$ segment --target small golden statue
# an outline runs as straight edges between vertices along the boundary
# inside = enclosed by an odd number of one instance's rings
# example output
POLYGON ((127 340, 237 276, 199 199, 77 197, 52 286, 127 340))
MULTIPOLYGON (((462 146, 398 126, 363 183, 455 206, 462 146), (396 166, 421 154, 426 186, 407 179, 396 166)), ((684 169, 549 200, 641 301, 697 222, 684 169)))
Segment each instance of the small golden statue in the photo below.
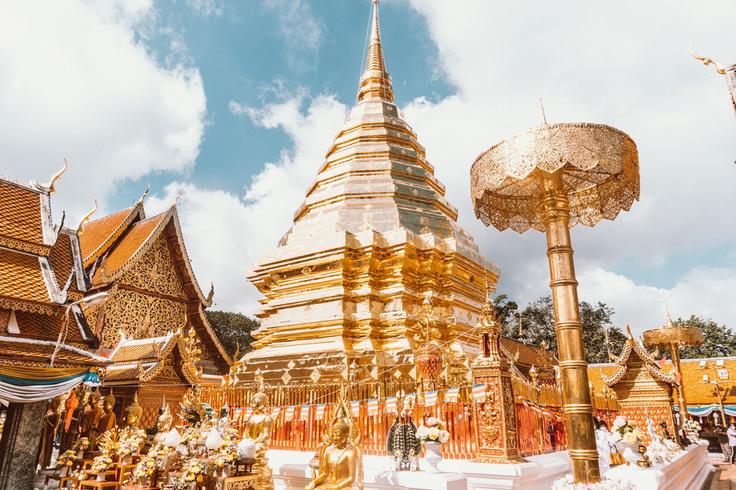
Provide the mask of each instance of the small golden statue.
POLYGON ((138 395, 137 390, 134 394, 132 403, 126 408, 126 421, 127 427, 138 428, 140 424, 143 411, 142 407, 138 404, 138 395))
POLYGON ((330 444, 323 449, 319 458, 319 465, 315 476, 304 490, 336 490, 351 489, 356 484, 359 489, 363 489, 363 476, 362 453, 360 446, 360 434, 352 419, 350 408, 345 397, 344 386, 341 390, 341 399, 336 409, 330 433, 330 444))
POLYGON ((637 465, 642 468, 647 468, 651 467, 651 461, 646 453, 648 449, 644 445, 640 444, 638 450, 640 454, 640 458, 637 462, 637 465))
POLYGON ((253 412, 245 422, 244 431, 242 436, 245 441, 252 441, 255 445, 256 461, 253 467, 253 472, 261 475, 259 476, 258 488, 268 489, 273 487, 273 483, 271 471, 268 465, 267 453, 271 435, 273 419, 266 409, 268 405, 268 396, 265 392, 263 378, 259 372, 256 376, 256 382, 258 386, 258 391, 253 398, 253 412))
POLYGON ((116 401, 115 397, 111 392, 103 399, 103 413, 99 420, 97 428, 97 434, 102 434, 111 429, 117 427, 117 423, 116 414, 114 413, 114 409, 116 401))

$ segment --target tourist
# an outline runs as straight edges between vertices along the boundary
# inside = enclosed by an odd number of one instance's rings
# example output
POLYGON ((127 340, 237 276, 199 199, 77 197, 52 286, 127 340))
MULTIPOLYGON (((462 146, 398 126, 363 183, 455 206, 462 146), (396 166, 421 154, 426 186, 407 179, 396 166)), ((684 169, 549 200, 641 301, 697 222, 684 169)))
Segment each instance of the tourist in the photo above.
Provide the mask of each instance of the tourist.
POLYGON ((727 431, 728 441, 730 448, 731 453, 730 454, 730 463, 733 464, 734 462, 734 457, 736 454, 736 426, 732 420, 729 427, 727 431))
POLYGON ((731 458, 731 450, 729 446, 729 439, 726 427, 719 424, 716 425, 715 431, 717 435, 719 444, 722 450, 723 456, 723 461, 728 462, 731 458))
POLYGON ((550 422, 547 428, 547 432, 548 432, 552 449, 553 452, 557 451, 556 450, 556 428, 554 422, 550 422))

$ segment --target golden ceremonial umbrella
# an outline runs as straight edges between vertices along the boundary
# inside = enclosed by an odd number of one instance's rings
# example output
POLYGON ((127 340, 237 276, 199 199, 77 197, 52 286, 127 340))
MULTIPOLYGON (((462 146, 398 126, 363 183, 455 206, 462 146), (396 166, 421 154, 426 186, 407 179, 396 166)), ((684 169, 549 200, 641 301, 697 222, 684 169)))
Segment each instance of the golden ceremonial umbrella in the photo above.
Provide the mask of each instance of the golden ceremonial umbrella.
POLYGON ((626 134, 609 126, 585 123, 561 123, 537 127, 494 145, 478 157, 471 168, 471 193, 477 218, 501 231, 510 228, 520 233, 532 228, 546 232, 559 363, 561 374, 563 402, 569 437, 569 450, 575 482, 592 482, 600 480, 586 362, 584 352, 572 248, 569 228, 577 222, 592 226, 602 219, 614 219, 621 210, 628 210, 639 197, 638 153, 634 141, 626 134))
POLYGON ((645 331, 643 336, 645 345, 652 347, 668 347, 671 352, 673 365, 679 376, 678 397, 678 402, 680 414, 680 427, 689 417, 684 391, 684 382, 680 365, 680 358, 679 349, 682 347, 699 345, 703 343, 704 338, 699 328, 694 326, 675 326, 668 314, 666 326, 645 331))

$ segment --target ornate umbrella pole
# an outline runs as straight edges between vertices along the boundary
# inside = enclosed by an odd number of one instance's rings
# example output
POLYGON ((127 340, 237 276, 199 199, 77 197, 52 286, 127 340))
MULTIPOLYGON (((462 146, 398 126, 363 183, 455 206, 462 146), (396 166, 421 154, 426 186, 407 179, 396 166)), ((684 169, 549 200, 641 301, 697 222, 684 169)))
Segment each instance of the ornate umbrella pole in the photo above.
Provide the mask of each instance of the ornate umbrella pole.
POLYGON ((600 480, 587 367, 584 350, 570 231, 572 224, 581 223, 592 226, 603 218, 614 219, 622 209, 628 210, 639 195, 638 157, 635 143, 625 133, 604 125, 580 123, 543 125, 499 143, 480 155, 473 164, 471 171, 471 187, 476 215, 487 225, 491 224, 501 231, 510 228, 522 233, 531 227, 546 233, 549 266, 563 401, 569 437, 569 452, 575 482, 594 482, 600 480))

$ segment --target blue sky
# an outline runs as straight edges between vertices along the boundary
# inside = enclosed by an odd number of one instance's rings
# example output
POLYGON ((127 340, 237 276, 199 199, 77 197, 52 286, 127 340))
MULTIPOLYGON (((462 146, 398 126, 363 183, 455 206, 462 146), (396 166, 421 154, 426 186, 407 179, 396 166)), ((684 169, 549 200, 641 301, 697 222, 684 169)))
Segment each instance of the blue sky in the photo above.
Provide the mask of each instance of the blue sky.
MULTIPOLYGON (((255 1, 220 4, 221 12, 208 15, 180 3, 160 2, 156 4, 160 23, 166 25, 186 47, 186 55, 201 73, 207 100, 207 124, 196 165, 187 179, 204 186, 221 188, 240 194, 253 174, 261 170, 264 161, 277 160, 281 149, 289 145, 289 139, 282 131, 265 129, 231 113, 227 107, 232 100, 248 106, 258 106, 301 89, 312 95, 329 92, 345 103, 354 100, 364 49, 370 2, 357 0, 332 0, 302 4, 300 8, 314 17, 319 34, 319 44, 313 48, 299 49, 296 54, 289 38, 279 33, 283 22, 278 11, 285 8, 277 2, 271 7, 255 1), (275 93, 274 82, 282 83, 284 93, 275 93)), ((446 96, 451 88, 436 72, 433 62, 437 55, 435 47, 428 35, 425 20, 413 12, 407 3, 390 2, 382 6, 382 27, 391 37, 385 48, 387 58, 391 63, 398 104, 403 105, 420 96, 436 99, 446 96)), ((139 181, 126 182, 116 194, 111 207, 125 207, 149 181, 154 192, 160 191, 166 183, 180 176, 170 173, 148 175, 139 181)), ((166 32, 146 41, 146 45, 162 60, 170 54, 171 32, 166 32)), ((323 141, 325 152, 332 141, 323 141)), ((320 163, 315 161, 315 172, 320 163)))
MULTIPOLYGON (((131 205, 150 182, 149 215, 168 207, 180 192, 179 212, 193 266, 202 284, 216 283, 216 307, 253 313, 259 295, 245 280, 246 270, 274 245, 291 224, 291 219, 355 97, 370 10, 369 0, 125 0, 50 2, 41 9, 21 0, 9 0, 0 7, 0 175, 45 181, 67 157, 72 165, 54 198, 56 216, 66 210, 68 226, 79 220, 97 199, 101 215, 131 205)), ((388 0, 381 2, 382 40, 398 103, 423 144, 450 201, 459 208, 461 225, 474 235, 483 253, 502 267, 501 289, 525 303, 549 291, 543 235, 489 230, 474 218, 469 195, 468 167, 479 152, 502 139, 540 122, 539 97, 543 97, 549 121, 583 121, 609 124, 629 133, 638 144, 641 169, 641 200, 614 221, 572 231, 582 299, 611 304, 619 326, 629 321, 636 332, 663 322, 666 307, 674 316, 700 314, 736 326, 736 226, 734 115, 723 78, 690 58, 688 45, 725 63, 736 63, 736 33, 731 26, 736 10, 733 0, 702 2, 683 0, 622 1, 603 4, 565 0, 540 4, 478 0, 388 0)))

